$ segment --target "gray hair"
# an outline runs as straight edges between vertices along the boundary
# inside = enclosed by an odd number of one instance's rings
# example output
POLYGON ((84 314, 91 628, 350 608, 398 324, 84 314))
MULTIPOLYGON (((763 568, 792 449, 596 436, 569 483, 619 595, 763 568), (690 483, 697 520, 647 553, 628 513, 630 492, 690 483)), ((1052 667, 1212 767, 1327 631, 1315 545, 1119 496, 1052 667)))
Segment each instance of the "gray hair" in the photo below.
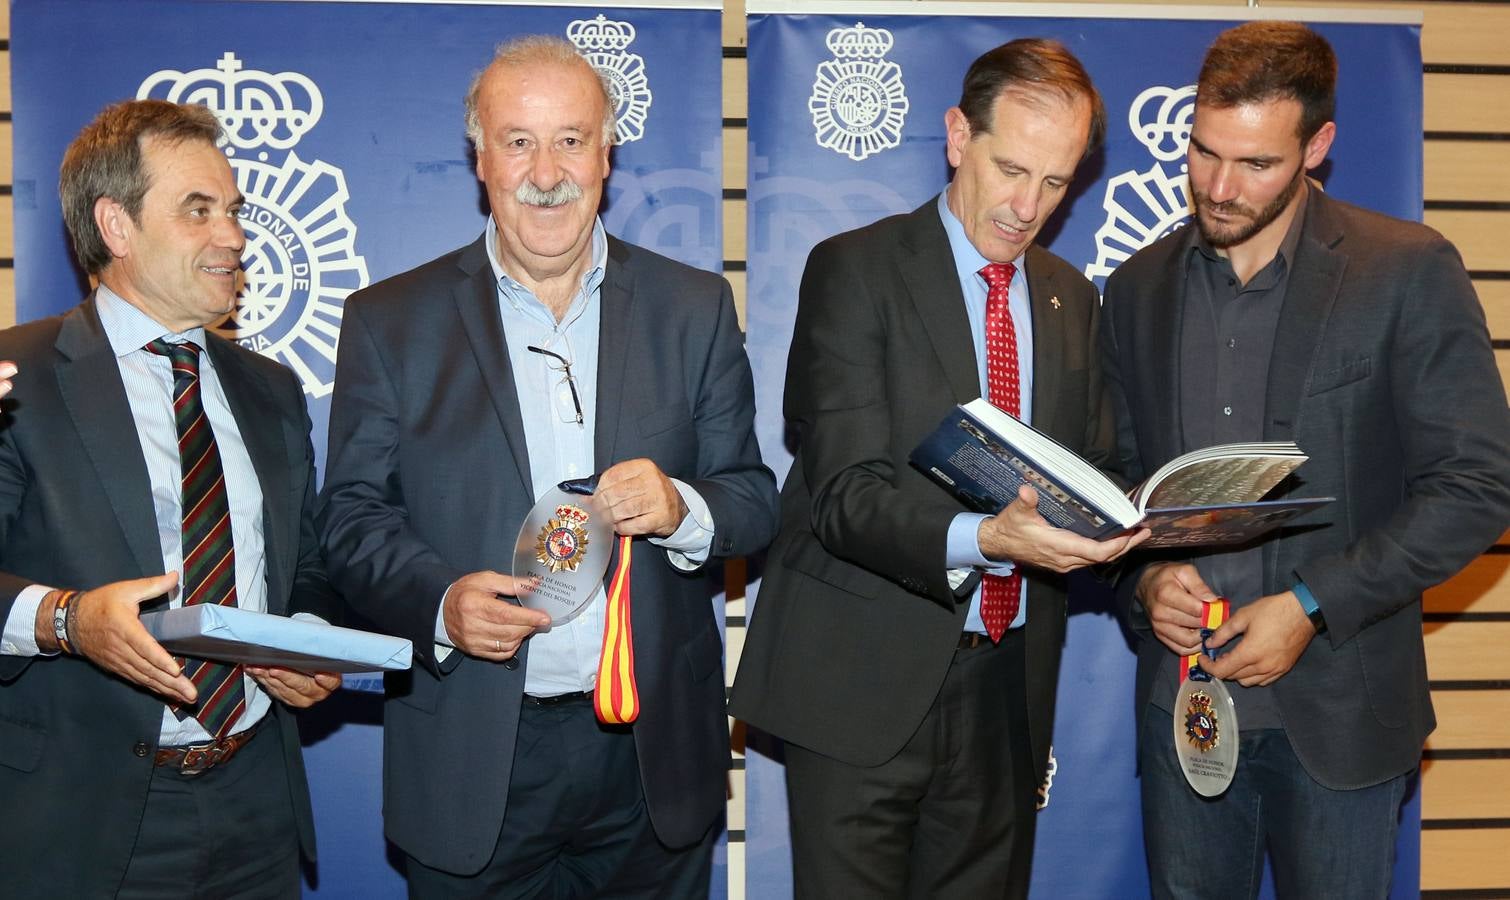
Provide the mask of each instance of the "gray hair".
POLYGON ((550 64, 568 66, 584 66, 593 72, 602 90, 605 110, 601 139, 605 145, 612 145, 614 141, 616 122, 612 83, 607 74, 592 66, 569 41, 555 35, 526 35, 509 39, 499 44, 490 63, 475 75, 464 100, 466 133, 478 151, 483 150, 483 137, 478 106, 482 84, 490 71, 496 67, 550 64))

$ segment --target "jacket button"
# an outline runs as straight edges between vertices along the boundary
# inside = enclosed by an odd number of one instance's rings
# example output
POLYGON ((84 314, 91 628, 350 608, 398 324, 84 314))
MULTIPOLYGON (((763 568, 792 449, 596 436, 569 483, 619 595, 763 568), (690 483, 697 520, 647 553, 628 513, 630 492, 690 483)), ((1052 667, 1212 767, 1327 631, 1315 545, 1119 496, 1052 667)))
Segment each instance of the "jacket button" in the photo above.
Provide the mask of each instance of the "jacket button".
POLYGON ((149 751, 149 747, 147 743, 139 741, 133 746, 132 751, 135 756, 139 758, 143 758, 147 756, 149 751))
POLYGON ((517 669, 519 664, 517 657, 511 657, 503 662, 503 666, 508 670, 513 670, 517 669))

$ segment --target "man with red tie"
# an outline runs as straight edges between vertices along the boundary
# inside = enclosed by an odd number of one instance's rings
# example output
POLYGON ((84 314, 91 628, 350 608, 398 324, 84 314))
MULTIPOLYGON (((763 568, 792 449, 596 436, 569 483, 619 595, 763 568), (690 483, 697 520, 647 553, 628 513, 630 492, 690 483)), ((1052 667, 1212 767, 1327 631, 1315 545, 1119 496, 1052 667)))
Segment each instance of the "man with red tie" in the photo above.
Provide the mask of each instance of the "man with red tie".
POLYGON ((307 612, 335 622, 341 607, 326 579, 313 528, 313 456, 302 390, 290 371, 207 330, 234 309, 244 236, 237 217, 243 201, 209 109, 154 100, 122 102, 103 111, 69 146, 59 175, 64 217, 81 264, 98 282, 97 290, 67 314, 0 331, 0 374, 12 374, 0 430, 0 787, 9 814, 0 821, 4 893, 19 897, 298 897, 301 858, 314 859, 314 832, 297 728, 289 709, 323 700, 339 683, 339 675, 175 659, 150 636, 137 617, 142 610, 206 602, 280 614, 307 612))
POLYGON ((784 409, 801 442, 783 492, 783 526, 764 576, 731 703, 732 714, 784 739, 797 897, 976 897, 1025 895, 1032 849, 1036 787, 1044 776, 1066 610, 1064 571, 1116 558, 1142 538, 1125 534, 1099 543, 1051 526, 1038 515, 1032 488, 997 516, 975 515, 907 464, 908 454, 955 405, 983 396, 1097 464, 1107 462, 1114 438, 1096 356, 1098 294, 1073 268, 1032 242, 1067 191, 1076 168, 1105 132, 1103 104, 1082 65, 1056 41, 1023 38, 989 51, 970 65, 959 105, 946 113, 947 156, 956 173, 946 192, 914 211, 829 239, 813 249, 804 273, 787 376, 784 409))

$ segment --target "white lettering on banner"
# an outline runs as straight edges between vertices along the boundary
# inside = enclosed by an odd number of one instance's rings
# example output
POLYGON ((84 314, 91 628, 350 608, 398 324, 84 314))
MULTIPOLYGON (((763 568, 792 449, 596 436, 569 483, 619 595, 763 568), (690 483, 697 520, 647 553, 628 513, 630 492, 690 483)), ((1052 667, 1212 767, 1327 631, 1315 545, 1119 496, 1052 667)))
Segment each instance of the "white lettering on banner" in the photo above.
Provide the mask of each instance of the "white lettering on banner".
POLYGON ((574 20, 568 25, 567 36, 580 52, 609 82, 616 123, 615 143, 621 144, 635 141, 644 136, 646 122, 653 99, 643 58, 637 54, 626 52, 627 46, 635 40, 636 30, 629 22, 609 20, 601 13, 591 20, 574 20))
POLYGON ((136 97, 202 104, 213 110, 225 133, 221 143, 246 201, 239 215, 247 240, 242 259, 243 283, 235 311, 213 327, 217 333, 285 364, 298 375, 306 393, 317 398, 331 392, 344 299, 370 282, 365 260, 355 249, 356 227, 345 210, 349 195, 343 170, 322 160, 303 161, 292 148, 317 124, 325 108, 319 87, 303 73, 247 70, 233 52, 227 51, 213 67, 186 71, 163 69, 142 80, 136 97), (270 151, 288 151, 281 159, 270 160, 270 151))
POLYGON ((818 63, 809 105, 817 144, 858 161, 899 145, 908 105, 900 64, 883 59, 895 42, 890 30, 866 27, 858 21, 853 28, 834 28, 827 34, 826 43, 835 58, 818 63))
POLYGON ((1193 84, 1178 88, 1155 85, 1141 92, 1129 106, 1128 127, 1156 160, 1147 171, 1128 170, 1108 180, 1102 206, 1108 217, 1095 234, 1096 259, 1083 270, 1086 277, 1101 287, 1109 274, 1135 252, 1183 225, 1190 216, 1189 180, 1184 160, 1190 136, 1196 88, 1193 84), (1165 166, 1180 161, 1176 170, 1165 166))

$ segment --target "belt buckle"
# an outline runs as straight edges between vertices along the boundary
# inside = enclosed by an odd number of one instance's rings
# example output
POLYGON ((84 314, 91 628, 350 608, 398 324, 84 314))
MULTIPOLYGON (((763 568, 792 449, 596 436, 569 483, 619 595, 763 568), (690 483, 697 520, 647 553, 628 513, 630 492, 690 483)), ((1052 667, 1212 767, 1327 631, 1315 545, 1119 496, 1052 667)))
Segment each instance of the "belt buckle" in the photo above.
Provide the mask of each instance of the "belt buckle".
POLYGON ((224 743, 219 741, 206 745, 192 746, 184 748, 184 756, 178 767, 179 773, 186 777, 196 777, 203 774, 225 760, 231 751, 224 743))

